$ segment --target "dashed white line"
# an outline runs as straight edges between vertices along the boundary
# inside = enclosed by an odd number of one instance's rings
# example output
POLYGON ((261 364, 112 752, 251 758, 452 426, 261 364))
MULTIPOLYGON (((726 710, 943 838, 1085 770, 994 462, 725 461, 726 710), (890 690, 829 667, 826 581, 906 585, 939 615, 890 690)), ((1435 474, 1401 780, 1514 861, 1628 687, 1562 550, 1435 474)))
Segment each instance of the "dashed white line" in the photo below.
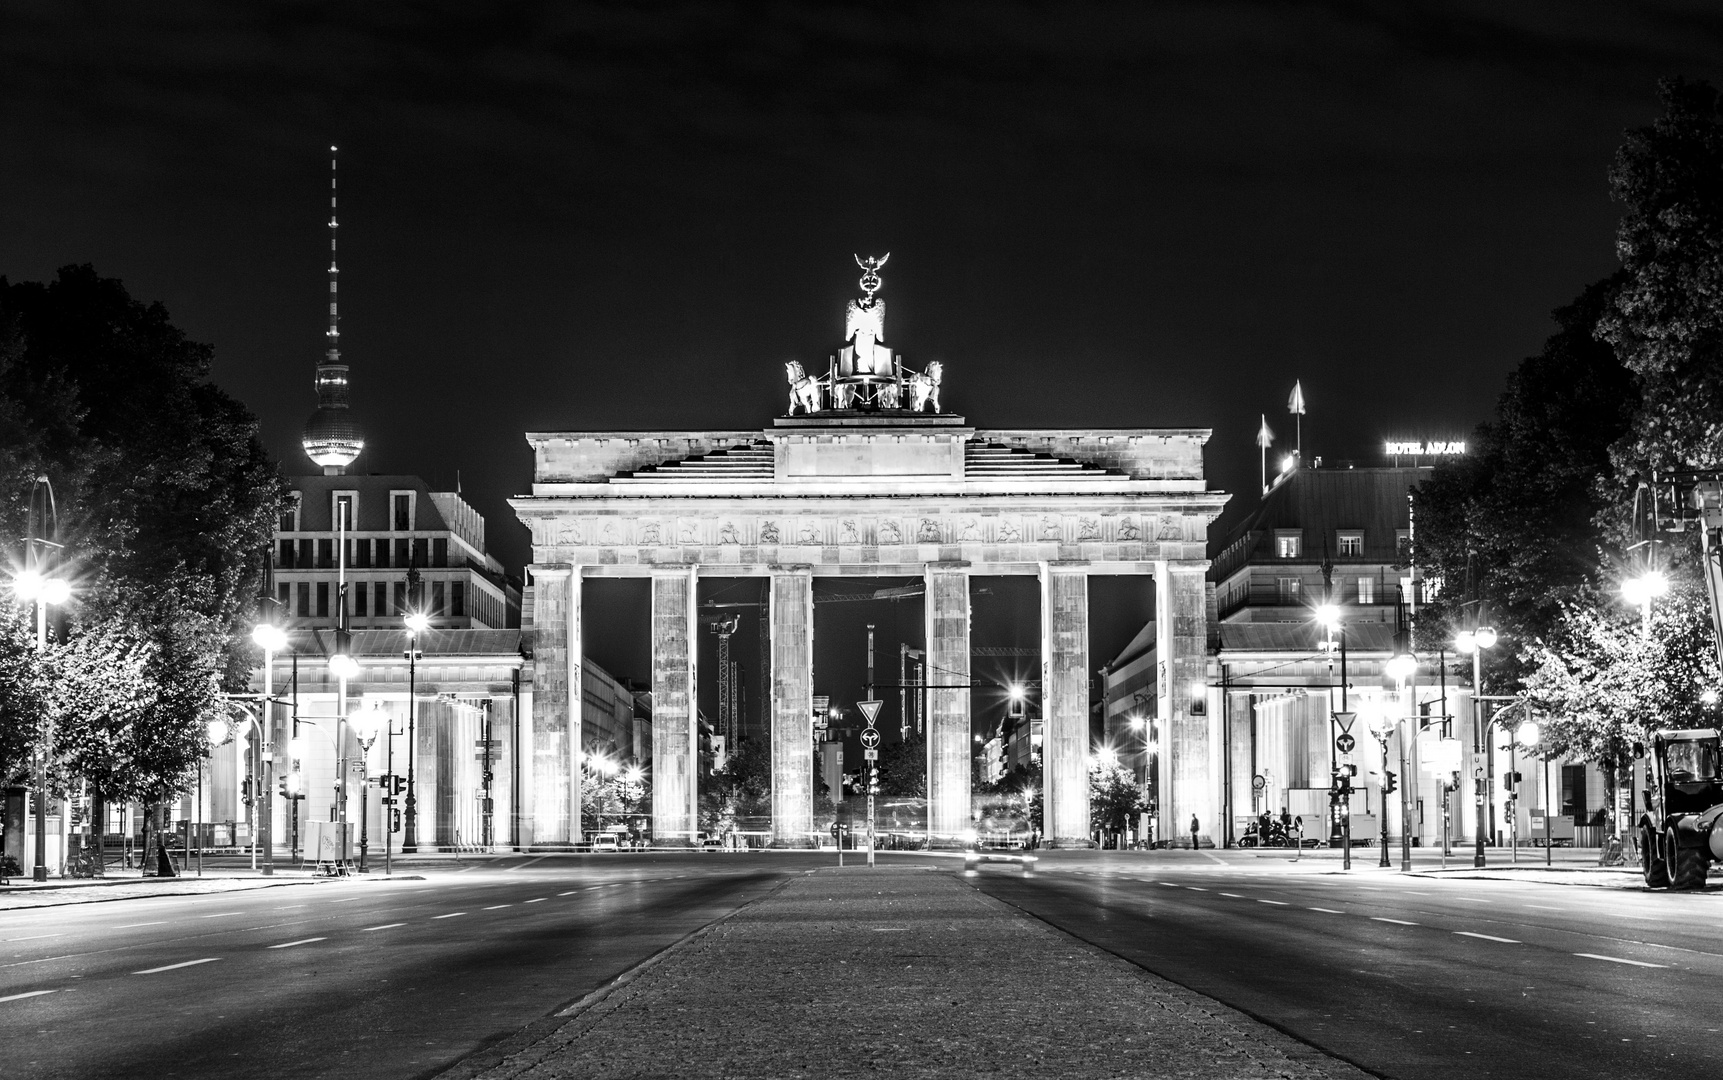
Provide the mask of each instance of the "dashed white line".
POLYGON ((513 905, 508 903, 501 904, 488 906, 483 909, 487 911, 492 910, 496 910, 513 905))
POLYGON ((1462 901, 1469 902, 1494 903, 1495 901, 1487 899, 1474 897, 1462 896, 1453 898, 1462 901))
POLYGON ((1543 910, 1556 911, 1565 911, 1569 909, 1562 907, 1545 905, 1531 904, 1526 904, 1525 907, 1543 910))
POLYGON ((1459 936, 1463 936, 1502 943, 1512 943, 1516 944, 1521 942, 1515 939, 1511 939, 1479 933, 1463 931, 1456 931, 1455 934, 1459 936))
POLYGON ((523 902, 528 904, 533 903, 542 902, 548 898, 533 898, 523 902))
POLYGON ((1620 964, 1652 968, 1666 968, 1670 966, 1629 959, 1598 954, 1576 953, 1575 956, 1620 964))
POLYGON ((1279 906, 1290 906, 1285 902, 1259 898, 1256 902, 1279 906))
POLYGON ((1239 894, 1222 892, 1217 895, 1230 898, 1246 898, 1239 894))
POLYGON ((434 920, 437 920, 460 916, 467 914, 466 912, 455 912, 433 917, 434 920))
POLYGON ((223 912, 221 913, 214 913, 207 915, 197 916, 200 918, 208 918, 232 916, 241 914, 241 912, 223 912))
POLYGON ((6 1002, 47 995, 56 992, 55 990, 41 990, 37 991, 26 992, 0 997, 0 1002, 6 1002))
POLYGON ((1418 925, 1417 923, 1408 921, 1384 917, 1371 917, 1371 921, 1377 921, 1394 924, 1408 926, 1418 925))
POLYGON ((1319 907, 1311 907, 1307 910, 1325 913, 1338 914, 1345 914, 1344 911, 1319 907))
POLYGON ((133 975, 147 975, 215 962, 222 958, 204 958, 133 972, 133 975))
POLYGON ((304 939, 268 946, 267 949, 283 949, 316 942, 327 940, 327 937, 315 937, 304 939))
POLYGON ((573 890, 569 891, 556 894, 560 897, 564 897, 568 896, 575 895, 578 890, 573 890))
POLYGON ((124 924, 113 928, 118 929, 134 928, 153 925, 164 925, 166 921, 153 921, 130 924, 124 924))
POLYGON ((65 936, 63 933, 52 933, 13 938, 2 940, 9 942, 37 940, 56 937, 65 936))
POLYGON ((366 932, 392 928, 403 926, 406 923, 398 922, 397 923, 385 924, 377 926, 362 928, 361 932, 366 932))
POLYGON ((351 902, 361 898, 359 897, 347 897, 331 900, 330 903, 351 902))
POLYGON ((1208 889, 1200 887, 1190 886, 1186 886, 1184 887, 1192 891, 1209 891, 1208 889))

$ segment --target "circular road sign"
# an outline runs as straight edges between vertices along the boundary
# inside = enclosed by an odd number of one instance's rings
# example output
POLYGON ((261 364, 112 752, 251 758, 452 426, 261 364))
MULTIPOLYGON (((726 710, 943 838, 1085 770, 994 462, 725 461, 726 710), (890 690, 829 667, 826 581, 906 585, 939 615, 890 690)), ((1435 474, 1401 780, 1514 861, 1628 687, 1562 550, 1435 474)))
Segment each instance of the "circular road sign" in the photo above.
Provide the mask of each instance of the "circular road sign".
POLYGON ((1253 775, 1252 782, 1252 786, 1253 790, 1260 791, 1264 789, 1266 785, 1266 779, 1262 774, 1253 775))
POLYGON ((1349 734, 1341 734, 1336 740, 1336 746, 1342 754, 1349 753, 1353 750, 1356 744, 1354 737, 1349 734))
POLYGON ((870 727, 861 732, 860 741, 865 748, 871 749, 877 747, 881 741, 881 737, 877 729, 870 727))

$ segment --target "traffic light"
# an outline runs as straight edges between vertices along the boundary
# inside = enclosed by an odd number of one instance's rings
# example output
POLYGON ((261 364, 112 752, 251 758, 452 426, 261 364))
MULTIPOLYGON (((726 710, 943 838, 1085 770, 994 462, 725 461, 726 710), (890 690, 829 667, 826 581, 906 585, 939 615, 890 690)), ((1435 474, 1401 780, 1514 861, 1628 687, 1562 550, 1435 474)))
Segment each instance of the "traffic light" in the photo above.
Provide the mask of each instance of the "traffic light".
POLYGON ((875 795, 879 794, 880 790, 877 767, 873 767, 868 770, 867 786, 867 793, 871 795, 875 795))
POLYGON ((1392 794, 1397 790, 1398 786, 1396 773, 1389 770, 1384 770, 1384 785, 1383 790, 1384 794, 1392 794))
POLYGON ((1517 771, 1509 772, 1503 774, 1503 785, 1505 790, 1512 792, 1523 779, 1522 774, 1517 771))
POLYGON ((242 781, 241 787, 243 804, 247 806, 252 805, 254 801, 253 790, 253 779, 247 775, 242 781))
POLYGON ((391 810, 391 818, 390 833, 398 833, 402 831, 402 818, 400 809, 391 810))

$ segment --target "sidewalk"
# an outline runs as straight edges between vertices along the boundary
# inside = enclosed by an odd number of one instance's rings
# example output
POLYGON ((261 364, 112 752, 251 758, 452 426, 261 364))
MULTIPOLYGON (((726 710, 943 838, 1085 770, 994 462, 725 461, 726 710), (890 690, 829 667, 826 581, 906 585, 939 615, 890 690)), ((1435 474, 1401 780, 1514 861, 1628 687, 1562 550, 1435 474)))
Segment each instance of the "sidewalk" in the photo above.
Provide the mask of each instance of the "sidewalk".
POLYGON ((549 1080, 566 1077, 945 1077, 971 1075, 1079 1078, 1127 1075, 1364 1080, 1366 1074, 1230 1009, 1075 940, 977 891, 943 862, 934 867, 829 868, 798 875, 774 892, 690 937, 575 1005, 441 1074, 441 1080, 549 1080))

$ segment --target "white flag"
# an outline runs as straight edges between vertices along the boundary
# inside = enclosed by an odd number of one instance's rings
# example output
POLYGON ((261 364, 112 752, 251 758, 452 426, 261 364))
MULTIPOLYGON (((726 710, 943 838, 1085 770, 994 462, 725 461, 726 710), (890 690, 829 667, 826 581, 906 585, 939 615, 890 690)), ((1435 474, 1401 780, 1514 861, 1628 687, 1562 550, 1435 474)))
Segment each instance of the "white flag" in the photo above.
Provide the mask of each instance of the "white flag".
POLYGON ((1289 413, 1297 415, 1305 415, 1306 409, 1300 381, 1295 380, 1295 385, 1289 397, 1288 406, 1289 413))
POLYGON ((1275 436, 1267 424, 1265 414, 1263 414, 1261 425, 1256 437, 1256 443, 1260 448, 1265 449, 1269 448, 1273 443, 1275 436))

